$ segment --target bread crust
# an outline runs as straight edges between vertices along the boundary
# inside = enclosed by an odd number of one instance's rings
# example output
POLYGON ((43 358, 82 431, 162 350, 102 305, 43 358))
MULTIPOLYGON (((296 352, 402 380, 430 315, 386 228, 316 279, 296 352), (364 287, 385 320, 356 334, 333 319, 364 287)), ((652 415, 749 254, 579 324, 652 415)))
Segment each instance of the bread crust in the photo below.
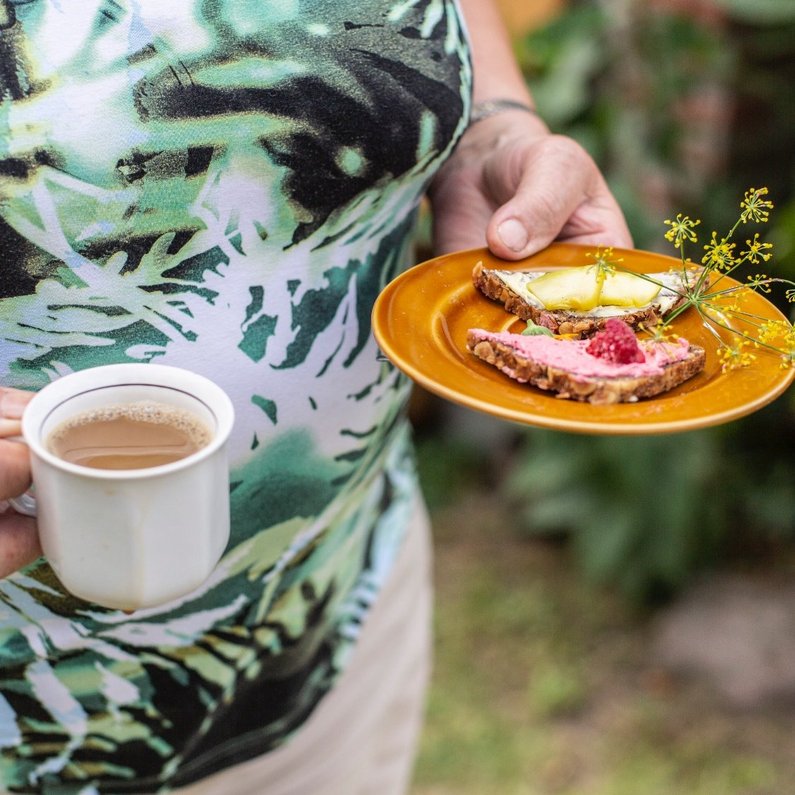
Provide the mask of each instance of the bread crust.
MULTIPOLYGON (((472 276, 475 287, 489 298, 502 304, 507 311, 522 319, 550 329, 555 334, 575 335, 581 338, 590 336, 603 328, 609 317, 592 317, 563 310, 549 310, 536 307, 508 287, 489 269, 484 268, 482 262, 478 262, 474 267, 472 276)), ((661 319, 660 309, 652 303, 649 307, 640 308, 635 312, 620 315, 620 319, 632 327, 637 328, 643 324, 651 326, 659 323, 661 319)), ((683 298, 671 307, 677 308, 685 299, 683 298)))
POLYGON ((541 363, 520 354, 508 344, 494 340, 483 339, 474 328, 468 332, 467 347, 474 355, 520 382, 525 382, 544 390, 555 392, 557 397, 589 402, 596 405, 603 405, 621 402, 632 402, 664 393, 694 376, 703 369, 705 362, 705 352, 702 347, 691 344, 687 355, 684 359, 667 364, 660 374, 650 376, 605 378, 584 376, 541 363))

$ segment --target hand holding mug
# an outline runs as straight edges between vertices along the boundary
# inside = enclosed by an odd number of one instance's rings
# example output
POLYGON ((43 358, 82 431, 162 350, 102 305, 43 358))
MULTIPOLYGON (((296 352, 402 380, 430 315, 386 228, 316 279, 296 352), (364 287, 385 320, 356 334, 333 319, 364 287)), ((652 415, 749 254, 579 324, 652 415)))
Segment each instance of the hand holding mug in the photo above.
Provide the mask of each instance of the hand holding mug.
POLYGON ((35 520, 10 509, 7 501, 24 493, 31 483, 30 460, 27 447, 20 441, 22 413, 34 395, 30 392, 0 387, 0 579, 34 561, 42 554, 35 520))
MULTIPOLYGON (((191 592, 207 578, 223 553, 229 536, 229 490, 226 445, 233 421, 233 408, 226 394, 214 383, 192 372, 162 365, 120 364, 80 370, 47 385, 24 406, 22 432, 30 452, 30 463, 35 489, 35 505, 42 550, 65 588, 77 596, 103 606, 129 610, 161 604, 191 592)), ((9 476, 16 478, 12 491, 27 482, 31 473, 8 466, 9 476)))

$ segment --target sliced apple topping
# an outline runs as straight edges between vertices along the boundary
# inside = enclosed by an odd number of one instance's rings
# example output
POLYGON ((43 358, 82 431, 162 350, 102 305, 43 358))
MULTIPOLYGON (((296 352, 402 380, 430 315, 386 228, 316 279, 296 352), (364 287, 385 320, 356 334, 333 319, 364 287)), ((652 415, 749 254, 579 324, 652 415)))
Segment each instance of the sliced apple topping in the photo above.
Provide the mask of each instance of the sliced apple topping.
POLYGON ((581 311, 591 310, 598 305, 603 276, 595 265, 583 268, 578 267, 549 271, 528 283, 528 288, 542 303, 547 309, 567 309, 581 311))
POLYGON ((608 305, 638 307, 643 306, 653 301, 661 290, 661 286, 632 273, 624 271, 615 271, 607 275, 603 283, 600 298, 600 305, 608 305))
POLYGON ((566 268, 548 272, 531 281, 528 285, 528 290, 540 300, 545 308, 553 310, 557 309, 583 311, 591 310, 598 306, 640 307, 652 302, 660 291, 660 286, 629 272, 617 271, 606 274, 596 266, 566 268))

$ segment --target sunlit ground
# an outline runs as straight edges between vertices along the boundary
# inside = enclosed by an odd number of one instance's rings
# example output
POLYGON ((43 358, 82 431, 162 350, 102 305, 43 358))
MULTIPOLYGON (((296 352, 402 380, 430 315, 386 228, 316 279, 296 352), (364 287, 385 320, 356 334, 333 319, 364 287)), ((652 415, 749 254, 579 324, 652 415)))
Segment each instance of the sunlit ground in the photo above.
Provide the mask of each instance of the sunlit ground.
POLYGON ((426 483, 435 503, 437 594, 436 669, 413 795, 789 795, 795 791, 795 711, 790 704, 743 711, 723 706, 705 683, 680 680, 656 665, 649 652, 650 617, 636 614, 618 599, 584 585, 567 559, 565 547, 521 538, 507 509, 489 488, 456 475, 455 457, 432 445, 425 452, 426 483))

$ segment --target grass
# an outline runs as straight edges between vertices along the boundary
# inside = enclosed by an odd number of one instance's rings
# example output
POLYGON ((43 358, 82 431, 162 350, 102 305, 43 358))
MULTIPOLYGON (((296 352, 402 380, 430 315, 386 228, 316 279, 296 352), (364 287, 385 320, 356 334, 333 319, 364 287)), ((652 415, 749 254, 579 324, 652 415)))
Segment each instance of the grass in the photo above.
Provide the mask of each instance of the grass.
MULTIPOLYGON (((492 490, 470 477, 451 479, 448 472, 446 482, 452 484, 446 499, 434 498, 437 587, 435 672, 412 795, 789 795, 795 792, 795 714, 783 707, 739 713, 722 705, 705 683, 682 680, 655 665, 647 645, 652 617, 634 613, 616 597, 584 585, 569 561, 565 545, 542 543, 520 536, 513 528, 511 515, 492 490)), ((426 459, 445 454, 439 443, 422 450, 426 459)), ((422 464, 426 475, 443 466, 422 464)), ((449 453, 443 458, 449 471, 452 459, 449 453)))

